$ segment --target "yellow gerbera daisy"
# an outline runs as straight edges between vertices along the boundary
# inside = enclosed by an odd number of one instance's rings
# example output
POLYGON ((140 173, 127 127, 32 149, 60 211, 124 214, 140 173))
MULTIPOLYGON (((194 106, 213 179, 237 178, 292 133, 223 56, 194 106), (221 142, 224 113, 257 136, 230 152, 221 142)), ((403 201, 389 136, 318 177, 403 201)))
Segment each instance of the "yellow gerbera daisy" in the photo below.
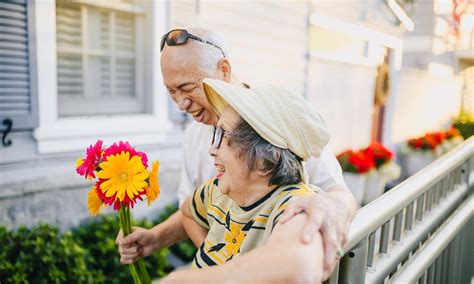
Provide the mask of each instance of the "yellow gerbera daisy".
POLYGON ((156 200, 160 193, 160 187, 158 181, 158 171, 160 164, 159 160, 152 163, 152 169, 150 174, 149 183, 149 187, 147 187, 146 194, 148 205, 148 206, 155 200, 156 200))
POLYGON ((100 209, 103 204, 102 200, 99 197, 97 193, 95 185, 94 185, 91 190, 88 194, 88 209, 90 213, 94 216, 96 216, 98 213, 100 209))
POLYGON ((146 179, 149 177, 149 173, 143 164, 140 156, 134 156, 130 158, 130 153, 123 151, 119 154, 107 156, 107 161, 102 161, 101 166, 102 170, 98 172, 98 177, 104 180, 100 186, 101 191, 105 194, 106 197, 110 197, 114 196, 122 203, 127 196, 127 202, 131 202, 134 203, 136 198, 142 194, 145 194, 144 189, 147 185, 146 179))

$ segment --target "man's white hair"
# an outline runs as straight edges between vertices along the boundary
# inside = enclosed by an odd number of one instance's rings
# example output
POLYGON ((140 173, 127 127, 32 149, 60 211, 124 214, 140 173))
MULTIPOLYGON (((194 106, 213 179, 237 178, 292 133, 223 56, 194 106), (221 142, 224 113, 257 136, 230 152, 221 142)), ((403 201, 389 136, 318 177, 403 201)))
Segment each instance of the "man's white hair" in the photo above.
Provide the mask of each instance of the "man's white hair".
POLYGON ((222 49, 222 52, 216 47, 199 41, 193 40, 192 43, 198 50, 199 57, 199 64, 201 68, 207 75, 212 76, 216 74, 219 60, 223 58, 222 53, 224 53, 226 58, 229 58, 229 51, 228 47, 226 43, 221 36, 214 32, 201 28, 194 27, 190 27, 186 29, 189 33, 194 35, 202 39, 220 47, 222 49))

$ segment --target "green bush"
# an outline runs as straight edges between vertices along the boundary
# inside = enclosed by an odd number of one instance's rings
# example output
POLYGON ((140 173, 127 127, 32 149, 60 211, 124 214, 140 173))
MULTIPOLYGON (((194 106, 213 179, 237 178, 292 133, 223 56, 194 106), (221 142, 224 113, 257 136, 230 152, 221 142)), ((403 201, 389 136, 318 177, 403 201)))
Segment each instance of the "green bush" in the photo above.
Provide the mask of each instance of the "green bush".
MULTIPOLYGON (((197 249, 190 239, 186 239, 174 245, 169 248, 172 253, 183 261, 188 262, 192 261, 196 253, 197 249)), ((178 210, 178 204, 171 204, 166 206, 163 211, 158 218, 155 223, 161 223, 163 222, 178 210)))
MULTIPOLYGON (((0 226, 0 283, 133 283, 128 265, 121 265, 115 238, 119 230, 119 223, 117 214, 111 214, 89 219, 85 223, 61 235, 57 227, 49 225, 42 225, 32 228, 21 227, 16 231, 12 231, 0 226)), ((169 249, 162 249, 145 259, 148 272, 152 279, 167 275, 172 269, 167 259, 169 249)), ((187 262, 192 261, 197 249, 189 239, 173 245, 170 249, 176 256, 187 262)), ((166 207, 154 224, 161 223, 178 210, 177 203, 166 207)), ((143 220, 139 221, 132 221, 135 226, 150 228, 153 224, 148 221, 143 220)))
POLYGON ((459 117, 455 119, 453 123, 453 127, 457 128, 460 132, 464 139, 468 139, 470 137, 474 135, 474 116, 470 115, 466 113, 462 113, 459 117))
POLYGON ((17 232, 10 231, 0 226, 0 283, 92 283, 95 276, 88 268, 85 261, 87 252, 74 241, 70 233, 60 235, 57 228, 49 225, 42 225, 31 229, 24 227, 20 227, 17 232))
MULTIPOLYGON (((133 282, 128 265, 121 265, 117 247, 115 243, 115 238, 120 228, 117 214, 104 215, 88 220, 87 223, 83 224, 72 231, 72 235, 76 242, 88 250, 87 266, 92 270, 94 270, 95 282, 100 283, 131 283, 133 282)), ((145 259, 147 270, 151 278, 155 278, 165 276, 171 269, 167 261, 168 249, 162 249, 145 259)), ((132 221, 132 225, 149 228, 153 225, 148 221, 132 221)))
MULTIPOLYGON (((117 247, 115 243, 115 237, 120 229, 117 215, 113 214, 91 219, 71 231, 61 234, 56 227, 49 225, 43 225, 33 228, 20 227, 16 232, 0 226, 0 283, 134 283, 127 265, 121 265, 117 247)), ((145 259, 148 272, 151 278, 163 277, 172 270, 167 259, 169 249, 162 249, 145 259)), ((142 227, 149 228, 153 225, 147 221, 134 221, 133 224, 142 227)))

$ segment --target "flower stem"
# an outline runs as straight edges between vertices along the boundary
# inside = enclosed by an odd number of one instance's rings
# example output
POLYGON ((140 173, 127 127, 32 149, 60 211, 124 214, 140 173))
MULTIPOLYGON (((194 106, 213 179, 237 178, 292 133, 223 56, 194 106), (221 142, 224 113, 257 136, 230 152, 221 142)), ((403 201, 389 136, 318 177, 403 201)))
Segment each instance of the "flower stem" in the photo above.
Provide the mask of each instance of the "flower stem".
MULTIPOLYGON (((129 265, 130 271, 135 284, 147 284, 151 283, 150 278, 146 269, 145 263, 142 258, 138 260, 138 261, 134 263, 129 265)), ((130 234, 132 230, 131 224, 130 209, 123 205, 119 211, 119 218, 124 237, 130 234)))

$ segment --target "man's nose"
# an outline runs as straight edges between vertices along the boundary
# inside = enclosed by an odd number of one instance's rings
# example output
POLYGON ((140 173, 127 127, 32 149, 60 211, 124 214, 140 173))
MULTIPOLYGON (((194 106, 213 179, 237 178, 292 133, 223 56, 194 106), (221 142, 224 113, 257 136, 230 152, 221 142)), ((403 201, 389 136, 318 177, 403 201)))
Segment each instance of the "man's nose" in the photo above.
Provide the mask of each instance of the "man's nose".
POLYGON ((191 104, 192 103, 191 100, 183 96, 179 96, 177 102, 178 106, 181 111, 186 111, 186 110, 191 104))

